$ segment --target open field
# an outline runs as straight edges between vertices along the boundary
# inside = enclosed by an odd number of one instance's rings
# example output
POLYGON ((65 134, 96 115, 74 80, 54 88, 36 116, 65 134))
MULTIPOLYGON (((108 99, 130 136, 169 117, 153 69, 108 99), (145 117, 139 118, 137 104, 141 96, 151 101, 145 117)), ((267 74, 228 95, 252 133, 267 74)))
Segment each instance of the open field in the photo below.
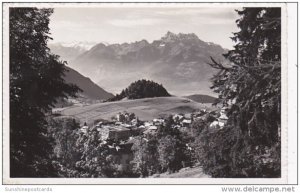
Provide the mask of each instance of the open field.
POLYGON ((150 98, 131 100, 126 100, 114 102, 98 103, 90 105, 74 106, 68 107, 61 110, 60 113, 64 116, 70 116, 78 118, 82 122, 93 123, 93 121, 99 118, 109 120, 119 112, 125 111, 135 113, 138 118, 144 121, 153 119, 161 116, 179 113, 190 113, 196 110, 205 108, 210 109, 215 108, 208 103, 204 104, 195 102, 189 99, 178 97, 160 97, 158 98, 150 98))

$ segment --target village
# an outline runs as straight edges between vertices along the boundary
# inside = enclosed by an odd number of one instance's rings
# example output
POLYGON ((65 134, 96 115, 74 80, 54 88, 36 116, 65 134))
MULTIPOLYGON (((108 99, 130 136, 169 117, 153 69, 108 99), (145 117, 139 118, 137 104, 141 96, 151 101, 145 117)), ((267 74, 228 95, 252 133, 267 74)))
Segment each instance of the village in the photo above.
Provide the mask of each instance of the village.
MULTIPOLYGON (((131 149, 133 144, 138 137, 146 142, 148 142, 149 137, 155 136, 160 128, 166 126, 167 118, 156 118, 150 121, 142 121, 133 113, 128 112, 120 112, 109 121, 105 120, 95 120, 93 125, 88 125, 85 123, 78 131, 78 134, 85 135, 89 132, 97 131, 100 142, 101 140, 101 145, 107 145, 112 156, 114 163, 118 164, 124 169, 128 168, 133 158, 133 154, 131 149)), ((207 112, 207 109, 202 109, 197 111, 193 113, 180 114, 176 114, 172 115, 173 123, 171 127, 176 128, 181 132, 188 132, 191 128, 194 121, 200 120, 204 120, 209 114, 214 120, 210 123, 209 127, 213 129, 222 129, 227 121, 226 111, 225 107, 217 112, 207 112)), ((191 148, 188 143, 186 145, 187 148, 191 148)))

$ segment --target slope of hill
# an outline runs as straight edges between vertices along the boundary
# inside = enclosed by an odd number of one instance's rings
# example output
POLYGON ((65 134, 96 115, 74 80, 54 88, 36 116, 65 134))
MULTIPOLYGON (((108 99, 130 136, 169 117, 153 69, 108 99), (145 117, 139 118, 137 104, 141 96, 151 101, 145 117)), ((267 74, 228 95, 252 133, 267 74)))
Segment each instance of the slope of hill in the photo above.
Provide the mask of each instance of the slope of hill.
POLYGON ((196 102, 203 103, 213 103, 215 102, 217 98, 207 95, 196 94, 187 96, 184 97, 192 100, 196 102))
POLYGON ((130 99, 134 99, 147 98, 158 97, 171 96, 167 91, 162 85, 149 80, 141 79, 143 80, 139 80, 132 83, 125 89, 119 94, 118 94, 114 97, 109 99, 108 101, 116 101, 121 100, 125 98, 130 99))
POLYGON ((65 74, 65 79, 67 83, 71 83, 77 85, 83 92, 79 94, 81 94, 90 99, 99 100, 105 100, 109 98, 113 97, 113 94, 109 93, 90 80, 89 78, 85 77, 76 71, 71 68, 66 66, 67 71, 65 74))
POLYGON ((203 104, 192 101, 188 99, 177 97, 159 97, 155 98, 149 98, 123 101, 100 103, 90 105, 74 106, 63 109, 60 113, 64 116, 70 116, 78 118, 82 122, 93 123, 93 121, 100 118, 103 119, 110 120, 111 117, 116 115, 117 113, 125 111, 134 113, 138 116, 140 120, 151 120, 160 116, 164 116, 172 114, 181 113, 190 113, 203 108, 210 109, 215 108, 208 104, 203 104))
POLYGON ((178 95, 185 95, 195 93, 195 91, 211 95, 209 78, 217 71, 206 64, 210 61, 210 55, 218 61, 224 62, 225 60, 222 55, 228 51, 220 46, 212 43, 208 43, 201 40, 194 34, 176 34, 169 32, 161 38, 150 43, 145 40, 129 43, 107 45, 107 44, 100 43, 80 55, 75 59, 69 62, 70 66, 82 74, 89 77, 97 83, 101 83, 105 88, 110 88, 109 92, 118 93, 129 84, 137 79, 151 79, 161 83, 172 93, 178 95))
POLYGON ((152 178, 208 178, 212 177, 204 173, 202 167, 198 166, 197 167, 191 168, 183 168, 177 172, 169 174, 170 173, 155 174, 149 177, 152 178))

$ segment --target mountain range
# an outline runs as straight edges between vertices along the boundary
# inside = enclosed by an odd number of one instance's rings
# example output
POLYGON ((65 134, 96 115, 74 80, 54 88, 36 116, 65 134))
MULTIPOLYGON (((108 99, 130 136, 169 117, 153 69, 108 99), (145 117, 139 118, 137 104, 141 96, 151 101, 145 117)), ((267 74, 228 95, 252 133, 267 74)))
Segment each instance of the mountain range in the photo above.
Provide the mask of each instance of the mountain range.
POLYGON ((95 45, 98 43, 90 42, 60 42, 58 43, 49 43, 48 47, 49 47, 52 52, 59 55, 63 60, 68 61, 68 62, 73 60, 80 55, 87 51, 95 45))
POLYGON ((70 67, 75 69, 80 73, 86 76, 106 90, 113 93, 118 93, 132 82, 141 79, 149 79, 163 84, 168 91, 172 94, 183 96, 199 93, 212 95, 213 93, 209 88, 211 84, 210 79, 217 71, 209 66, 207 63, 210 62, 210 56, 216 60, 224 63, 226 61, 223 55, 227 50, 216 44, 202 41, 194 33, 184 34, 175 34, 171 32, 167 32, 163 37, 150 43, 146 40, 137 41, 132 43, 114 44, 109 45, 102 43, 97 44, 88 50, 77 49, 78 47, 68 47, 61 48, 49 46, 52 52, 62 56, 62 59, 67 60, 70 67))

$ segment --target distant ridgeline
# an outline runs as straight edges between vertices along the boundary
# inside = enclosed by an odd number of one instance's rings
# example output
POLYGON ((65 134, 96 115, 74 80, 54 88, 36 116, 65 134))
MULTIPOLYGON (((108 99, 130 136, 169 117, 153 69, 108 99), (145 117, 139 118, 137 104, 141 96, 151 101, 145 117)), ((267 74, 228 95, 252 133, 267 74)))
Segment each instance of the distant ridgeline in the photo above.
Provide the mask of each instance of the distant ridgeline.
POLYGON ((217 102, 217 98, 213 97, 213 96, 198 94, 193 94, 195 95, 191 95, 184 97, 190 99, 196 102, 203 103, 215 103, 217 102))
POLYGON ((117 101, 125 98, 130 99, 150 98, 154 97, 158 97, 171 96, 167 91, 162 85, 149 80, 146 80, 142 79, 144 80, 140 80, 133 82, 135 83, 131 83, 129 87, 124 90, 119 94, 107 100, 108 101, 117 101))

